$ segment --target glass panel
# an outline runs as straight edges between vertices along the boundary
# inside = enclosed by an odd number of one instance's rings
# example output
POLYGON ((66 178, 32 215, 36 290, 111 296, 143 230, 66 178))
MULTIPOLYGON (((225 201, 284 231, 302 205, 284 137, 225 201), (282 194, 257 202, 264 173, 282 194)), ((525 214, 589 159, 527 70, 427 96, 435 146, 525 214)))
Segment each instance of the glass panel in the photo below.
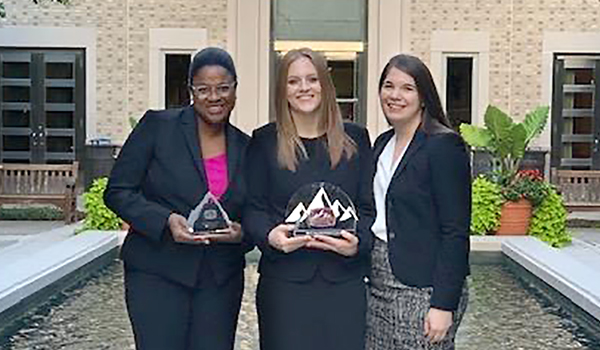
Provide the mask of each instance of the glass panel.
POLYGON ((73 147, 73 138, 70 136, 49 136, 46 138, 47 148, 46 148, 47 152, 63 152, 68 153, 73 152, 74 148, 73 147))
POLYGON ((69 62, 46 62, 46 78, 51 79, 73 79, 73 63, 69 62))
POLYGON ((186 54, 166 54, 166 68, 165 85, 166 89, 165 94, 165 100, 166 108, 175 108, 191 104, 190 103, 190 95, 187 85, 188 69, 190 62, 190 55, 186 54))
POLYGON ((3 151, 30 151, 30 137, 27 135, 3 135, 3 151))
POLYGON ((5 158, 1 160, 3 163, 20 164, 28 164, 30 163, 30 159, 9 159, 5 158))
POLYGON ((566 70, 565 78, 567 83, 570 84, 586 85, 593 84, 593 69, 578 68, 580 69, 570 69, 566 70))
POLYGON ((366 1, 362 0, 349 1, 345 0, 277 0, 272 2, 273 36, 274 40, 301 40, 346 41, 363 41, 366 31, 366 1))
POLYGON ((342 118, 345 120, 354 122, 355 120, 356 122, 355 107, 355 102, 338 102, 341 112, 342 118))
MULTIPOLYGON (((273 93, 277 73, 278 61, 282 55, 290 49, 302 46, 311 46, 330 59, 328 63, 334 84, 336 88, 336 96, 341 109, 343 117, 360 123, 365 123, 364 109, 366 105, 364 99, 366 93, 367 55, 367 23, 368 1, 364 0, 273 0, 271 8, 271 53, 270 78, 273 93)), ((274 112, 272 112, 269 119, 274 119, 274 112)))
POLYGON ((575 134, 592 134, 593 132, 593 119, 591 118, 574 118, 572 122, 572 133, 575 134))
POLYGON ((47 159, 46 162, 46 164, 72 164, 73 160, 71 159, 47 159))
POLYGON ((3 102, 30 102, 30 87, 26 86, 3 86, 2 90, 3 92, 3 102))
POLYGON ((9 110, 2 110, 2 127, 30 127, 30 113, 21 111, 9 110))
POLYGON ((3 62, 2 71, 3 72, 2 76, 5 78, 30 78, 30 71, 29 73, 30 66, 29 62, 3 62))
POLYGON ((46 128, 65 128, 70 129, 74 128, 74 119, 73 112, 50 111, 46 113, 46 128))
POLYGON ((58 87, 46 87, 46 103, 74 103, 74 89, 69 87, 68 88, 58 87))
POLYGON ((469 57, 448 57, 447 62, 446 100, 448 117, 453 126, 457 129, 461 123, 471 123, 472 115, 472 74, 473 58, 469 57))
POLYGON ((572 143, 571 146, 571 158, 589 158, 591 157, 592 149, 592 144, 590 143, 584 142, 586 143, 572 143))
POLYGON ((355 98, 355 93, 354 80, 355 72, 354 61, 337 61, 329 60, 328 64, 330 71, 331 76, 336 89, 336 94, 337 98, 355 98))

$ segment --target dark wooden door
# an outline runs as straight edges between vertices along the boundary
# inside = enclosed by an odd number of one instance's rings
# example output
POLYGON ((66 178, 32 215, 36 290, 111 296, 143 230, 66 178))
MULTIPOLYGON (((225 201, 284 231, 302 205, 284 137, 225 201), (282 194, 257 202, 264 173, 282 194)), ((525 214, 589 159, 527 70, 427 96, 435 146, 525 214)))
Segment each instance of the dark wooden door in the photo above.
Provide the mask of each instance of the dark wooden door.
POLYGON ((600 56, 556 55, 554 62, 554 75, 552 113, 552 167, 560 169, 579 170, 600 170, 600 56))
POLYGON ((85 140, 85 101, 84 54, 83 50, 57 50, 13 49, 5 48, 0 50, 0 162, 7 163, 69 163, 80 158, 85 140))

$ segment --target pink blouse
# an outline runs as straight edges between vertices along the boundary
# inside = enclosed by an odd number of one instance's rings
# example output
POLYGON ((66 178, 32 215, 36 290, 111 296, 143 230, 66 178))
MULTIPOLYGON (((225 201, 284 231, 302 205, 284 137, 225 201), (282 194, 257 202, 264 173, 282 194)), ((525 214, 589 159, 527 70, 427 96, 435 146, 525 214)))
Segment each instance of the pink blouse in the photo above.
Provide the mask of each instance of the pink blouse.
POLYGON ((226 154, 222 154, 214 157, 204 159, 203 161, 206 174, 208 181, 208 187, 210 192, 218 199, 226 192, 228 185, 228 179, 227 158, 226 154))

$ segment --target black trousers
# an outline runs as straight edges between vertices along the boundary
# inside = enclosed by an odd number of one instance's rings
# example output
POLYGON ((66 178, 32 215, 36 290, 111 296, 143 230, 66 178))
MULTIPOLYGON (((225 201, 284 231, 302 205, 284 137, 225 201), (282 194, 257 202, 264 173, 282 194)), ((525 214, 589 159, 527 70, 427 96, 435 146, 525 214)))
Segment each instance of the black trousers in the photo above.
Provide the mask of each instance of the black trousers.
POLYGON ((193 289, 158 276, 137 270, 125 269, 125 294, 127 307, 135 338, 136 348, 142 350, 230 350, 234 348, 235 333, 244 285, 243 272, 237 274, 221 285, 217 285, 209 270, 202 273, 201 283, 193 289))
POLYGON ((365 285, 362 279, 351 280, 338 283, 329 282, 317 273, 312 280, 305 282, 294 282, 260 276, 257 292, 257 308, 259 320, 260 342, 260 350, 364 350, 366 299, 365 285))

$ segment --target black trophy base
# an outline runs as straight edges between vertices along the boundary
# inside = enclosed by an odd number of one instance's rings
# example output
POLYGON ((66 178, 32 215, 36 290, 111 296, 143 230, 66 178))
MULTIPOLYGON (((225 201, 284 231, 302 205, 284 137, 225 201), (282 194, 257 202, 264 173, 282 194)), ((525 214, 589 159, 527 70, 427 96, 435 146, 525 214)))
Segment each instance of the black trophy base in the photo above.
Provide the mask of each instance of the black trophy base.
MULTIPOLYGON (((292 236, 313 235, 323 235, 335 237, 341 237, 341 232, 345 229, 333 228, 319 228, 301 229, 299 228, 292 231, 292 236)), ((345 231, 352 233, 349 229, 345 231)))

